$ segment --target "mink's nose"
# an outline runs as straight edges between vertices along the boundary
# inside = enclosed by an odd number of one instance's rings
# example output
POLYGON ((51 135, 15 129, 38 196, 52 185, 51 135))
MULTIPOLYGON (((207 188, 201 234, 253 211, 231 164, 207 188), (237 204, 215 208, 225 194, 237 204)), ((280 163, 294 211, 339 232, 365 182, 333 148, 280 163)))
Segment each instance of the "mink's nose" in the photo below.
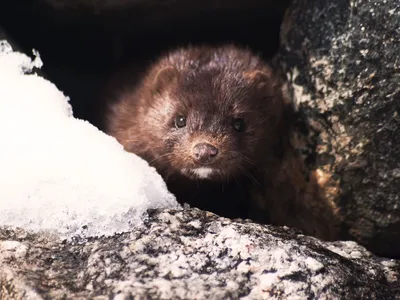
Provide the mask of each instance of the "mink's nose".
POLYGON ((218 153, 218 149, 212 145, 205 143, 199 143, 194 146, 192 150, 192 155, 195 160, 201 163, 209 163, 216 157, 218 153))

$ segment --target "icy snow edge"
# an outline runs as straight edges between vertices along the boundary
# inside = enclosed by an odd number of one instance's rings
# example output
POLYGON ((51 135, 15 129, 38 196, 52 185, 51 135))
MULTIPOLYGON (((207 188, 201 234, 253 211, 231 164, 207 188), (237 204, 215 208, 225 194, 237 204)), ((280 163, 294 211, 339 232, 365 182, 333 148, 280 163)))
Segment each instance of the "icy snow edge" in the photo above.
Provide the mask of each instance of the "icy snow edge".
POLYGON ((21 227, 30 231, 44 230, 54 232, 64 238, 70 238, 78 234, 86 237, 112 234, 131 230, 142 222, 146 216, 147 209, 158 208, 180 208, 174 197, 168 190, 165 183, 159 174, 142 159, 135 155, 124 151, 122 146, 113 138, 103 133, 86 121, 74 118, 69 100, 54 84, 35 74, 26 74, 35 68, 39 68, 43 65, 37 53, 33 61, 25 54, 14 52, 9 43, 3 40, 0 44, 0 140, 0 226, 21 227))

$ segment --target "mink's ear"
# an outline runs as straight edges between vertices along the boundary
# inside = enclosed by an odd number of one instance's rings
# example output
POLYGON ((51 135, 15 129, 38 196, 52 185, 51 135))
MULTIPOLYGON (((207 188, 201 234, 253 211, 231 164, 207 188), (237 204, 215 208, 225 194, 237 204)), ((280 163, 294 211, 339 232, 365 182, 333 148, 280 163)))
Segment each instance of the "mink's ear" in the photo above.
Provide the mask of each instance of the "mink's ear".
POLYGON ((271 78, 271 71, 267 69, 262 69, 264 70, 258 70, 246 72, 243 73, 244 78, 248 80, 251 83, 255 85, 260 88, 262 88, 271 78))
POLYGON ((152 87, 153 93, 160 93, 164 91, 170 85, 177 80, 179 73, 177 69, 171 66, 169 66, 162 68, 155 76, 153 81, 153 85, 152 87))

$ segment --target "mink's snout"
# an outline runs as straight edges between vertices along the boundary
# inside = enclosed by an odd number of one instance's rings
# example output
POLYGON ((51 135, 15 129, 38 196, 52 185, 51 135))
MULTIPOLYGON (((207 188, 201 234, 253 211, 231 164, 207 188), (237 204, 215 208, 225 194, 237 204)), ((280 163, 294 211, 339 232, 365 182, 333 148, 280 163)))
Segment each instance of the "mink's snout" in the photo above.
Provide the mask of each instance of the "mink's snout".
POLYGON ((206 143, 199 143, 194 146, 192 150, 192 156, 194 159, 196 161, 203 164, 210 163, 214 160, 218 153, 218 148, 210 144, 206 143))

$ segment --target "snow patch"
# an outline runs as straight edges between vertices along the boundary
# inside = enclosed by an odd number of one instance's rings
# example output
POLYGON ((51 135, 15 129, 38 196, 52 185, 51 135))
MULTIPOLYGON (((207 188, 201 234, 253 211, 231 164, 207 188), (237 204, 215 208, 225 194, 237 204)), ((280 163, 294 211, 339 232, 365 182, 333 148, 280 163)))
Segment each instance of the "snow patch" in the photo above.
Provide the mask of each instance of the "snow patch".
POLYGON ((58 234, 63 238, 69 238, 76 234, 86 236, 109 235, 130 230, 142 222, 147 210, 153 208, 176 208, 180 207, 159 174, 142 159, 135 155, 124 151, 122 146, 113 138, 103 133, 86 121, 74 118, 69 100, 54 84, 35 74, 26 74, 43 64, 38 56, 33 61, 25 54, 13 52, 11 46, 5 41, 0 41, 0 143, 0 226, 21 227, 28 230, 49 230, 58 234))

